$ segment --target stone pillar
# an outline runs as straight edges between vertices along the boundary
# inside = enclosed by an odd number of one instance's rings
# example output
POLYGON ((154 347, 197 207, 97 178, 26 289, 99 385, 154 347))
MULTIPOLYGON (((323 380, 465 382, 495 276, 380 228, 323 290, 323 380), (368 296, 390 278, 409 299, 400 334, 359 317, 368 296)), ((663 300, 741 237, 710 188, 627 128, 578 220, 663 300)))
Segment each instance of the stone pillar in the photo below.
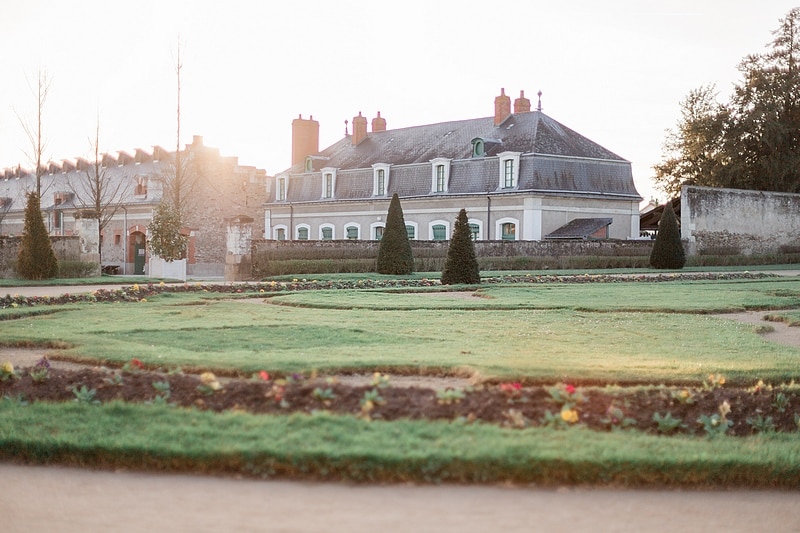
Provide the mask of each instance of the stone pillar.
POLYGON ((225 282, 240 281, 252 280, 252 227, 254 219, 245 215, 238 216, 226 219, 227 227, 227 247, 224 276, 225 282))
POLYGON ((79 238, 80 246, 80 261, 95 264, 96 268, 93 275, 99 276, 101 271, 99 247, 99 220, 94 212, 90 211, 80 211, 75 214, 74 231, 79 238))

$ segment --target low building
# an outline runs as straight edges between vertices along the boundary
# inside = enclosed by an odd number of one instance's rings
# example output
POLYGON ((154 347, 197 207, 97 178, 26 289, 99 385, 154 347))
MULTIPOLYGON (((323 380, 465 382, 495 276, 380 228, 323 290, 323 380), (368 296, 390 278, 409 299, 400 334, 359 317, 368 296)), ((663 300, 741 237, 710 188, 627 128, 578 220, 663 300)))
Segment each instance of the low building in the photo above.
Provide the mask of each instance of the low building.
POLYGON ((619 239, 639 238, 639 195, 634 185, 630 162, 545 115, 541 110, 541 93, 535 110, 522 91, 513 106, 503 90, 494 102, 494 116, 389 130, 385 118, 377 114, 368 133, 367 118, 359 114, 352 121, 352 131, 329 147, 319 150, 319 123, 311 118, 292 121, 292 166, 269 180, 264 222, 266 239, 284 240, 381 239, 390 198, 396 192, 401 200, 409 238, 425 240, 448 240, 459 209, 465 208, 476 240, 539 240, 567 235, 557 230, 580 218, 584 227, 597 227, 585 237, 619 239))
MULTIPOLYGON (((94 196, 87 189, 87 182, 96 175, 100 175, 106 189, 104 209, 111 216, 101 233, 102 263, 109 270, 130 274, 145 274, 149 258, 146 244, 148 237, 147 227, 151 220, 154 207, 161 202, 170 171, 174 174, 175 153, 156 146, 150 151, 136 149, 133 154, 120 151, 117 155, 103 154, 96 170, 95 162, 82 158, 49 163, 41 176, 41 206, 50 235, 73 235, 77 220, 92 208, 87 204, 94 196)), ((190 237, 187 255, 187 274, 195 276, 223 276, 226 252, 226 218, 243 215, 255 218, 254 234, 263 234, 262 217, 265 194, 266 171, 250 166, 239 166, 237 157, 222 157, 218 149, 205 146, 199 135, 180 152, 190 175, 188 224, 182 231, 190 237)), ((26 193, 35 189, 36 173, 19 167, 0 172, 0 234, 19 235, 23 232, 26 193)))

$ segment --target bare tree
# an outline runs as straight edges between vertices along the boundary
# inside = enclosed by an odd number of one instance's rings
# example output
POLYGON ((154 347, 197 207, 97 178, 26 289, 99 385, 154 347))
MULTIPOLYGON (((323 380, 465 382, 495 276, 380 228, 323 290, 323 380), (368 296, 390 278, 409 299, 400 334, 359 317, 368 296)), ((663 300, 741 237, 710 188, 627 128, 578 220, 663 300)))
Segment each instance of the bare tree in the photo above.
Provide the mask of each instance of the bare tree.
POLYGON ((40 69, 37 74, 36 87, 32 86, 29 79, 29 87, 36 98, 36 115, 34 121, 24 120, 17 112, 17 117, 28 138, 30 146, 30 151, 24 151, 26 156, 35 167, 36 187, 35 192, 41 200, 42 188, 42 177, 45 172, 45 159, 44 155, 47 145, 43 135, 43 113, 49 90, 51 81, 48 76, 46 71, 40 69))
POLYGON ((102 245, 101 238, 102 232, 123 204, 130 184, 126 177, 123 173, 117 173, 105 165, 99 149, 100 129, 100 123, 98 115, 94 142, 89 141, 94 153, 94 160, 84 172, 79 174, 75 182, 70 181, 69 186, 75 197, 75 203, 85 210, 90 211, 92 216, 98 218, 98 255, 102 261, 102 245))
POLYGON ((191 153, 182 153, 180 136, 181 122, 181 70, 183 66, 180 57, 180 39, 179 39, 176 65, 177 83, 177 120, 176 147, 174 161, 166 166, 162 174, 164 181, 164 200, 169 203, 177 215, 182 227, 185 226, 192 210, 191 198, 197 186, 198 177, 193 164, 191 153))

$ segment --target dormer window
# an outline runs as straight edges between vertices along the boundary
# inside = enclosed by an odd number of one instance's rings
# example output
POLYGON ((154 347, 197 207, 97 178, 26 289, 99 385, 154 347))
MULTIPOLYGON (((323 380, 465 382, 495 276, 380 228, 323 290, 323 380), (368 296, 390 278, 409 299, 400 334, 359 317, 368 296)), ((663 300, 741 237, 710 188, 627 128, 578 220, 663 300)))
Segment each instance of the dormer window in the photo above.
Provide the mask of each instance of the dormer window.
POLYGON ((309 157, 307 157, 305 161, 305 171, 308 172, 313 172, 313 160, 309 157))
POLYGON ((322 179, 322 192, 321 199, 329 199, 334 198, 335 190, 336 173, 337 169, 335 168, 327 167, 322 169, 321 173, 322 179))
POLYGON ((448 192, 450 173, 451 160, 446 158, 437 158, 432 160, 431 159, 432 169, 432 182, 431 191, 434 193, 444 193, 448 192))
POLYGON ((477 138, 472 140, 473 150, 472 157, 483 157, 485 154, 485 144, 483 139, 477 138))
POLYGON ((276 201, 286 201, 287 182, 286 177, 276 177, 276 201))
POLYGON ((143 176, 136 176, 136 183, 134 191, 134 196, 146 196, 147 194, 148 182, 147 177, 143 176))
POLYGON ((499 161, 499 189, 511 189, 516 188, 518 184, 519 170, 520 152, 503 152, 498 155, 499 161))
POLYGON ((389 181, 390 165, 388 164, 379 163, 372 165, 373 171, 373 196, 387 196, 389 181))

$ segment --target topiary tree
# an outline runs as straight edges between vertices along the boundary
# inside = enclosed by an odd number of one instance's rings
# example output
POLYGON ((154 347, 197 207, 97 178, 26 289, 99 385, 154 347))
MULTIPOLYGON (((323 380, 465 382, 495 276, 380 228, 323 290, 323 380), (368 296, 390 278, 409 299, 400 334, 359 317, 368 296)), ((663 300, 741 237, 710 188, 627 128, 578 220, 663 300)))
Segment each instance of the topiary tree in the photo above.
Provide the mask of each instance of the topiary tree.
POLYGON ((170 204, 162 201, 154 210, 152 219, 148 227, 150 238, 148 245, 150 252, 168 262, 174 261, 182 258, 187 248, 188 236, 181 234, 181 222, 179 214, 170 204))
POLYGON ((40 207, 40 199, 38 194, 30 191, 27 195, 27 200, 23 233, 18 254, 17 273, 22 278, 32 280, 50 279, 56 277, 58 273, 58 262, 53 250, 48 233, 45 226, 40 207))
POLYGON ((457 217, 449 246, 444 268, 441 279, 442 284, 480 284, 480 273, 466 211, 462 208, 457 217))
POLYGON ((681 269, 685 264, 686 259, 676 216, 673 209, 671 201, 667 201, 659 223, 658 231, 650 257, 650 264, 653 268, 664 269, 681 269))
POLYGON ((394 193, 389 206, 384 232, 381 239, 377 261, 377 272, 381 274, 404 275, 413 273, 414 261, 402 210, 398 195, 394 193))

